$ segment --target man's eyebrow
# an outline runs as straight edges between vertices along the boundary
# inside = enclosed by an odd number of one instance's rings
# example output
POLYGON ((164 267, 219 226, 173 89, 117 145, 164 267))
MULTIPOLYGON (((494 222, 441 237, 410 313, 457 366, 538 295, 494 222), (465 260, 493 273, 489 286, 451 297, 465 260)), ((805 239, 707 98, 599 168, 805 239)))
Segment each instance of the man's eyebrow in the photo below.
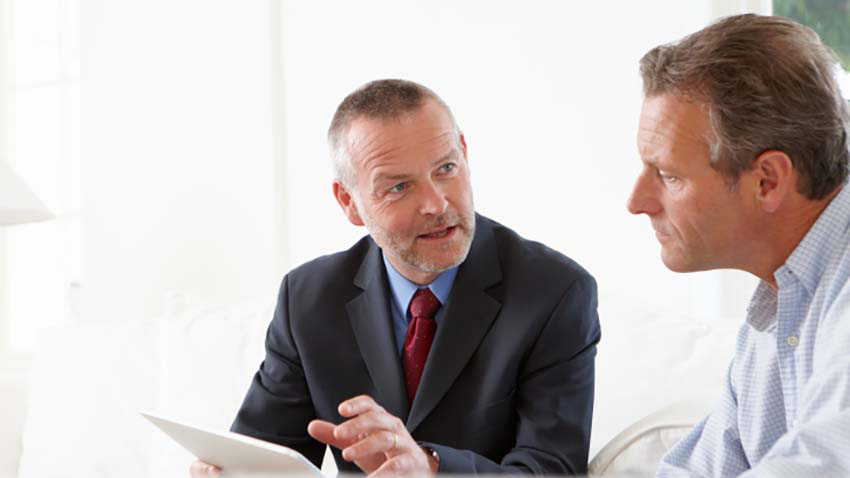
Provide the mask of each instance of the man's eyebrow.
POLYGON ((453 160, 457 158, 458 156, 458 152, 456 148, 452 148, 452 150, 446 154, 442 156, 433 162, 433 164, 437 164, 445 162, 449 160, 453 160))
MULTIPOLYGON (((390 180, 395 181, 407 179, 410 175, 405 173, 397 174, 377 173, 372 181, 374 185, 380 182, 390 180)), ((441 164, 447 161, 457 159, 458 155, 457 149, 453 148, 451 151, 432 162, 433 165, 441 164)))
POLYGON ((642 163, 656 170, 674 174, 682 174, 681 166, 668 160, 654 156, 641 157, 642 163))
POLYGON ((378 183, 382 181, 391 180, 395 181, 405 179, 410 176, 407 174, 393 174, 379 173, 374 177, 373 184, 378 183))
POLYGON ((658 159, 654 156, 640 156, 641 161, 646 165, 656 167, 658 167, 658 159))

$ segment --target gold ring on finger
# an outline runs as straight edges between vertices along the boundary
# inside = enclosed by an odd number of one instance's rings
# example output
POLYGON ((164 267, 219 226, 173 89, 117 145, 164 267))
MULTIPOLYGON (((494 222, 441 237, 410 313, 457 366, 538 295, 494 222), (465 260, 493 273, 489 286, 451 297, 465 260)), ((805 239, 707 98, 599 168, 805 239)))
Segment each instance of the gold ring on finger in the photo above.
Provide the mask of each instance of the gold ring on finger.
POLYGON ((395 450, 396 446, 397 447, 399 440, 398 434, 394 432, 393 433, 393 444, 389 451, 391 451, 395 450))

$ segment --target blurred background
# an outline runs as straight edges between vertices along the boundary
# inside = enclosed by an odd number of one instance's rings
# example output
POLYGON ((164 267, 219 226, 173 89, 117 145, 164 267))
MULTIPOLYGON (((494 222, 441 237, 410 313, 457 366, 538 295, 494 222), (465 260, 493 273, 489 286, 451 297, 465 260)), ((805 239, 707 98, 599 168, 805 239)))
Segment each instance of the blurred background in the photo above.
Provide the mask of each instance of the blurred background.
MULTIPOLYGON (((603 339, 599 349, 600 391, 596 413, 605 433, 594 432, 595 451, 620 427, 650 411, 642 396, 665 396, 677 358, 631 373, 625 364, 644 354, 664 354, 667 347, 693 353, 695 342, 682 342, 673 324, 644 329, 641 323, 661 317, 676 324, 707 324, 695 337, 721 331, 729 351, 755 281, 744 274, 727 270, 678 276, 662 267, 657 242, 645 217, 631 217, 624 207, 640 165, 634 140, 642 95, 637 62, 648 49, 700 29, 717 17, 744 12, 788 14, 815 27, 850 65, 850 12, 847 1, 759 0, 466 1, 148 0, 0 0, 0 156, 56 217, 50 221, 0 228, 0 386, 0 414, 0 466, 11 476, 62 476, 71 454, 50 459, 51 438, 70 450, 110 418, 94 411, 83 423, 71 418, 94 400, 81 393, 104 381, 158 382, 166 353, 143 341, 163 342, 163 321, 195 309, 259 303, 252 347, 262 349, 262 332, 281 277, 291 268, 317 256, 344 249, 366 232, 347 223, 333 199, 325 133, 336 105, 355 87, 376 78, 401 77, 428 85, 449 103, 468 141, 476 210, 568 255, 586 267, 598 279, 603 339), (100 366, 131 354, 140 372, 100 366), (63 369, 63 362, 88 353, 88 359, 63 369)), ((163 408, 161 389, 112 387, 108 400, 163 408)), ((223 393, 233 396, 214 425, 226 427, 258 361, 248 354, 243 378, 223 393)), ((716 367, 709 375, 718 382, 730 354, 708 347, 703 356, 716 367)), ((198 334, 171 344, 192 353, 228 342, 221 329, 194 351, 187 346, 198 334)), ((214 383, 220 370, 192 369, 214 383)), ((148 450, 112 458, 149 460, 148 450)), ((111 477, 109 464, 96 469, 111 477)))

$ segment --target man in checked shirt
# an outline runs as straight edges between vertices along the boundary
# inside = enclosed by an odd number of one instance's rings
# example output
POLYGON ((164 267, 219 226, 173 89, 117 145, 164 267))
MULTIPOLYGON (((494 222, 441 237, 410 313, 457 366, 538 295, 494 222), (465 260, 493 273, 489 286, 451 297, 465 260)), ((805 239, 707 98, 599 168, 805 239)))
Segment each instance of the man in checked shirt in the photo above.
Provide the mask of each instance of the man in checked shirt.
POLYGON ((701 476, 850 476, 850 189, 845 186, 848 175, 848 108, 834 77, 835 57, 812 30, 784 18, 744 15, 725 18, 675 43, 652 48, 639 63, 645 97, 639 125, 638 145, 643 167, 628 203, 629 212, 648 215, 661 246, 662 261, 675 272, 730 268, 748 271, 761 279, 739 333, 736 353, 730 365, 721 400, 713 411, 663 458, 658 477, 701 476))

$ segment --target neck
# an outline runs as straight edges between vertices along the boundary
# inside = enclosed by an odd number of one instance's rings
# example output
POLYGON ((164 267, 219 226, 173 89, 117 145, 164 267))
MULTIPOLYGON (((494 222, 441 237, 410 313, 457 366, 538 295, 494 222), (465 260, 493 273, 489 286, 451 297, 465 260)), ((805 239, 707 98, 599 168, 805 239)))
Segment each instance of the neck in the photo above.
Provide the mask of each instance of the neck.
POLYGON ((434 272, 424 271, 415 267, 411 267, 406 264, 402 263, 400 268, 400 261, 395 260, 392 256, 386 255, 390 263, 401 276, 414 283, 420 286, 426 286, 430 284, 440 276, 441 272, 434 272))
POLYGON ((403 273, 400 274, 412 282, 420 286, 427 286, 433 282, 439 277, 440 273, 423 273, 414 275, 410 275, 403 273))
POLYGON ((839 187, 824 198, 817 200, 810 200, 800 197, 786 208, 784 212, 777 212, 770 220, 770 224, 760 232, 764 240, 761 245, 761 254, 757 255, 757 260, 750 272, 766 282, 776 291, 777 286, 774 274, 776 270, 786 263, 790 256, 841 188, 839 187))

